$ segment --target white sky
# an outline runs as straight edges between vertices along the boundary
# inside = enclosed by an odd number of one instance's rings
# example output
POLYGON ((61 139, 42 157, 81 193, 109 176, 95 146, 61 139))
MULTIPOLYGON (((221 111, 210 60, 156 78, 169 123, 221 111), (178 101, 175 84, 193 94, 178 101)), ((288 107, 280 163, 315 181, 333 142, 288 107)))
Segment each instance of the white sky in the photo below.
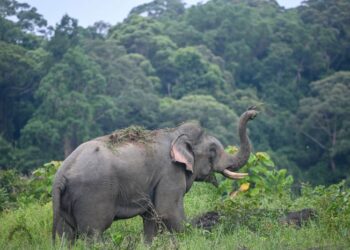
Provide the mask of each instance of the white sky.
MULTIPOLYGON (((22 0, 21 2, 25 2, 38 9, 38 13, 42 14, 49 24, 50 25, 54 25, 59 22, 63 15, 67 14, 72 17, 78 19, 80 25, 86 27, 93 24, 97 21, 104 21, 113 25, 127 17, 130 10, 134 7, 147 2, 151 2, 153 0, 76 0, 22 0)), ((277 0, 278 3, 286 8, 290 8, 298 6, 302 0, 277 0)), ((183 0, 189 6, 201 2, 207 2, 204 0, 183 0)))

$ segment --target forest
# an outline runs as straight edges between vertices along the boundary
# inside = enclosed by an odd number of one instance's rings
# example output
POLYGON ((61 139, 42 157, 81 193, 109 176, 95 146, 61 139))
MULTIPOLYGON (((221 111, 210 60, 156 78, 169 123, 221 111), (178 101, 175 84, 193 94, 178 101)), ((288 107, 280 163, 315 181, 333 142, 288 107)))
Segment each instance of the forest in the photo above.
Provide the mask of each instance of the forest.
POLYGON ((332 1, 311 0, 294 9, 285 9, 272 0, 266 1, 256 0, 242 1, 214 0, 188 8, 179 0, 155 1, 135 7, 123 22, 113 25, 101 21, 88 28, 80 27, 78 21, 72 17, 65 15, 55 27, 48 26, 43 16, 32 6, 12 0, 5 0, 1 2, 0 31, 0 169, 16 169, 25 174, 51 160, 62 160, 84 141, 132 125, 139 125, 149 129, 175 126, 186 120, 199 120, 204 127, 227 145, 239 145, 236 129, 238 116, 251 105, 256 105, 262 110, 258 120, 252 124, 250 134, 255 150, 269 152, 279 168, 287 168, 297 180, 318 184, 330 184, 348 178, 350 173, 350 71, 350 3, 344 0, 332 1))
MULTIPOLYGON (((180 0, 156 0, 133 8, 123 22, 112 24, 100 21, 86 28, 80 26, 77 19, 65 14, 55 26, 50 26, 34 6, 15 0, 0 0, 0 249, 52 249, 50 237, 52 222, 51 193, 53 176, 63 160, 80 144, 93 138, 134 125, 150 130, 175 127, 186 121, 195 120, 223 143, 229 153, 235 153, 239 144, 237 129, 238 118, 248 107, 257 106, 260 115, 249 125, 249 135, 254 150, 243 169, 250 177, 234 182, 220 178, 216 189, 206 183, 196 183, 184 200, 186 213, 192 218, 210 210, 217 211, 221 217, 221 223, 213 229, 198 229, 187 223, 185 232, 175 235, 165 233, 156 238, 150 249, 346 249, 350 244, 350 42, 350 2, 346 0, 306 0, 297 8, 286 9, 273 0, 212 0, 188 7, 180 0), (284 219, 289 212, 309 208, 313 215, 298 224, 284 219)), ((140 217, 113 224, 105 233, 105 242, 93 242, 83 239, 76 242, 74 249, 143 249, 140 217)), ((56 244, 56 249, 72 249, 63 241, 56 244)))

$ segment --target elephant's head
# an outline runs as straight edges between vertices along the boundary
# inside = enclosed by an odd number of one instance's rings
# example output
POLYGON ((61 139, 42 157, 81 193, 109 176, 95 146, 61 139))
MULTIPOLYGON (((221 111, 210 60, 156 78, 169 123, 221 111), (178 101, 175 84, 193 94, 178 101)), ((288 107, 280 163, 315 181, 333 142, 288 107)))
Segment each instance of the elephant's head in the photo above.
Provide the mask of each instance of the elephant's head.
POLYGON ((240 149, 236 154, 232 155, 225 152, 224 148, 218 139, 205 133, 199 125, 194 123, 186 123, 180 126, 176 132, 177 134, 176 138, 173 140, 170 153, 173 161, 181 163, 185 166, 187 171, 191 172, 195 180, 206 181, 213 172, 218 172, 231 179, 240 179, 246 176, 248 174, 232 172, 243 166, 247 161, 250 155, 251 149, 246 129, 248 121, 254 119, 258 112, 253 108, 251 108, 242 114, 239 120, 239 127, 240 149))

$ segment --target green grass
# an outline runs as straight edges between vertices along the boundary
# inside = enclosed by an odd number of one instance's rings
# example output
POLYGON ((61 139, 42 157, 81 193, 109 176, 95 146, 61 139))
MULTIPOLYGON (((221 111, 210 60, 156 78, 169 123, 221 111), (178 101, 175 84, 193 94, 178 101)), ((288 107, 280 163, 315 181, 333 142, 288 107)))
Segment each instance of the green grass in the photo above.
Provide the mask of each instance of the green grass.
MULTIPOLYGON (((237 220, 235 218, 234 210, 230 210, 230 215, 226 214, 212 232, 190 227, 186 228, 185 232, 174 235, 168 233, 164 233, 156 237, 151 247, 143 245, 142 222, 139 217, 115 222, 105 233, 102 241, 83 239, 78 240, 72 249, 199 249, 331 249, 350 249, 350 231, 348 227, 334 224, 339 218, 332 218, 330 214, 321 213, 318 219, 307 224, 300 229, 280 224, 276 218, 263 212, 257 215, 237 220)), ((5 211, 0 214, 0 249, 69 249, 69 245, 65 242, 57 242, 56 246, 51 246, 52 207, 50 203, 44 205, 32 204, 15 210, 5 211)), ((231 204, 220 205, 221 197, 211 185, 197 182, 186 196, 185 203, 186 214, 190 218, 208 211, 215 209, 215 207, 222 208, 231 204)), ((276 210, 281 206, 281 201, 276 201, 276 210)), ((274 207, 273 200, 268 206, 274 207)), ((244 211, 237 210, 244 215, 244 211)), ((302 204, 303 200, 298 202, 302 204)))

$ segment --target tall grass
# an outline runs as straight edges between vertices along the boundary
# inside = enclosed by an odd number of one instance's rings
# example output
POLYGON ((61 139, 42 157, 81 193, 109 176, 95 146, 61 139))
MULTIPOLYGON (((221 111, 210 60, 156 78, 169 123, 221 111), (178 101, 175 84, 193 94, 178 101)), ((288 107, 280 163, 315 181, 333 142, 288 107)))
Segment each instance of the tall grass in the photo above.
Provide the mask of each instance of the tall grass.
MULTIPOLYGON (((220 222, 211 232, 187 226, 185 232, 177 234, 164 233, 157 236, 151 246, 144 246, 142 232, 142 221, 140 217, 115 222, 104 234, 103 239, 78 239, 72 247, 66 242, 58 241, 54 247, 51 242, 52 211, 51 202, 43 205, 34 203, 14 210, 5 211, 0 214, 0 249, 346 249, 350 248, 350 231, 346 223, 338 227, 332 223, 335 219, 339 225, 340 216, 333 213, 334 218, 329 218, 332 214, 314 206, 320 203, 308 204, 307 199, 301 200, 289 201, 295 209, 309 205, 317 210, 319 215, 316 220, 309 222, 300 228, 293 226, 281 224, 274 213, 268 212, 274 209, 278 212, 284 199, 269 200, 266 204, 250 202, 247 198, 241 197, 233 202, 223 203, 221 195, 211 185, 197 182, 186 196, 185 203, 186 214, 190 218, 214 209, 221 209, 223 216, 220 222), (260 208, 256 214, 248 213, 250 206, 252 210, 260 208)), ((263 202, 265 197, 260 197, 263 202)))

